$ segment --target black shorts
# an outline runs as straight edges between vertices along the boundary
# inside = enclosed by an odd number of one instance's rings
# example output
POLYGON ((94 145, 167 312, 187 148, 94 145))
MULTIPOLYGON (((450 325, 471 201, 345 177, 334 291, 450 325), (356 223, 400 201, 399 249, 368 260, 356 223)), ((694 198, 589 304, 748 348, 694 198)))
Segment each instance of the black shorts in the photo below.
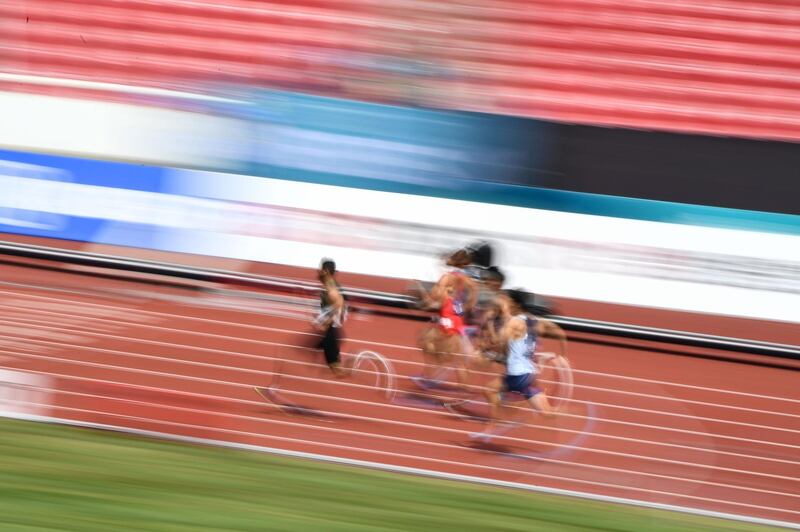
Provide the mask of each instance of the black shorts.
POLYGON ((521 394, 526 400, 542 392, 542 390, 536 386, 535 376, 532 374, 523 374, 521 375, 505 375, 503 381, 503 386, 502 390, 505 392, 515 392, 521 394))
POLYGON ((326 362, 329 365, 335 364, 340 362, 340 329, 337 327, 329 326, 323 335, 318 347, 323 350, 326 362))

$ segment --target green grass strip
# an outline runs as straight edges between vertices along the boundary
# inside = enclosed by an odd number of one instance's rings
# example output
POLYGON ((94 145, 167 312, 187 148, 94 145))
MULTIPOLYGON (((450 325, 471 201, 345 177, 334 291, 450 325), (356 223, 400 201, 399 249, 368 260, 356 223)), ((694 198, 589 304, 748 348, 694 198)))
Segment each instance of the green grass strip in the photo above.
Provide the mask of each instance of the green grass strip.
POLYGON ((718 530, 733 531, 760 530, 766 527, 677 513, 412 476, 229 449, 168 442, 99 431, 4 419, 0 421, 0 531, 68 530, 93 531, 143 530, 148 531, 192 531, 201 530, 256 531, 266 530, 365 531, 390 530, 451 531, 481 530, 494 531, 575 531, 598 530, 631 531, 718 530))

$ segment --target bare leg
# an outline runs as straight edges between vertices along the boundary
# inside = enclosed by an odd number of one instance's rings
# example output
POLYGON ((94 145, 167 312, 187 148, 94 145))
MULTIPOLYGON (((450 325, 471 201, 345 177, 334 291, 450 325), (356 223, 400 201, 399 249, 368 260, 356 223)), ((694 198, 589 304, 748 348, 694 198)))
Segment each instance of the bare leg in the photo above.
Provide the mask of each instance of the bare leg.
POLYGON ((489 441, 497 425, 497 420, 500 419, 500 411, 502 404, 501 392, 503 384, 503 379, 499 377, 492 380, 483 392, 489 404, 489 419, 483 432, 472 435, 473 439, 481 439, 485 441, 489 441))
POLYGON ((429 327, 422 335, 420 342, 420 346, 423 354, 424 364, 422 372, 423 379, 434 380, 438 369, 440 365, 440 355, 438 354, 439 334, 438 330, 434 327, 429 327))
POLYGON ((423 371, 423 378, 435 381, 439 381, 443 374, 454 368, 456 372, 457 384, 458 388, 467 390, 469 388, 467 384, 468 379, 468 375, 466 367, 466 357, 461 355, 462 338, 458 335, 448 335, 436 329, 436 340, 434 344, 435 348, 429 359, 433 363, 429 363, 423 371))
POLYGON ((463 352, 463 338, 459 335, 450 335, 445 337, 442 343, 442 358, 440 363, 443 365, 455 366, 458 387, 467 391, 468 387, 467 357, 463 352))
MULTIPOLYGON (((480 343, 475 346, 468 336, 462 336, 460 342, 461 354, 459 357, 459 364, 457 367, 459 383, 466 391, 470 391, 470 382, 472 373, 482 358, 480 348, 480 343)), ((478 371, 483 370, 479 366, 478 371)))
POLYGON ((547 396, 542 391, 536 395, 532 397, 528 400, 529 404, 541 413, 545 418, 551 419, 555 417, 555 414, 552 407, 549 402, 547 396))

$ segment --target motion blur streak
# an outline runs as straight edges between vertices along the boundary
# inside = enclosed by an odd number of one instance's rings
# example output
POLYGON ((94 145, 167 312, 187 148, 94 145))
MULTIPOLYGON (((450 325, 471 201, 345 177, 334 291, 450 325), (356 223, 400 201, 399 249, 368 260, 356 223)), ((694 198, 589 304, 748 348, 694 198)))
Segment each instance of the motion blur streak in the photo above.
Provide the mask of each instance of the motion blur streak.
MULTIPOLYGON (((0 0, 0 416, 60 421, 795 526, 800 523, 800 7, 786 0, 0 0), (569 333, 567 358, 544 333, 567 343, 554 323, 527 316, 525 336, 504 336, 520 324, 503 310, 501 278, 522 307, 555 318, 569 333), (308 342, 311 308, 323 307, 315 322, 322 329, 327 368, 308 342), (462 372, 435 362, 446 349, 454 360, 485 363, 461 382, 462 372), (513 338, 512 348, 481 330, 480 342, 470 343, 462 326, 503 327, 502 341, 513 338), (118 256, 183 265, 180 280, 118 256), (484 287, 481 320, 467 314, 466 286, 484 287), (518 388, 544 415, 531 414, 499 387, 518 388), (676 344, 661 344, 641 328, 667 328, 676 344), (697 343, 697 333, 739 339, 717 344, 697 343), (455 294, 422 288, 444 276, 455 294), (496 423, 497 403, 507 402, 510 423, 496 423), (787 344, 753 353, 753 341, 787 344), (603 329, 581 329, 580 323, 612 322, 603 329), (217 279, 205 276, 210 268, 234 273, 217 279), (272 284, 254 285, 253 276, 268 275, 272 284)), ((0 525, 52 527, 51 518, 86 529, 135 527, 143 514, 178 527, 198 522, 125 507, 123 526, 106 514, 121 487, 136 501, 160 499, 149 489, 159 479, 169 495, 191 494, 192 517, 217 509, 209 495, 235 494, 257 500, 247 511, 209 517, 208 529, 264 529, 263 509, 275 500, 270 518, 275 529, 294 529, 284 518, 296 501, 275 494, 294 477, 247 483, 241 473, 215 476, 216 488, 193 485, 209 471, 200 463, 125 460, 127 474, 134 468, 151 473, 148 480, 121 482, 116 469, 88 480, 70 466, 67 452, 26 453, 51 428, 35 424, 1 469, 0 498, 20 515, 0 508, 0 525), (93 484, 99 494, 76 496, 85 484, 93 484)), ((463 522, 443 517, 449 510, 478 528, 534 529, 545 518, 549 528, 691 528, 694 522, 615 521, 622 510, 583 513, 565 501, 512 515, 511 504, 495 504, 496 490, 454 510, 453 490, 426 498, 381 491, 347 495, 332 471, 301 529, 386 524, 432 530, 463 522), (440 518, 417 515, 411 502, 422 499, 440 518)))

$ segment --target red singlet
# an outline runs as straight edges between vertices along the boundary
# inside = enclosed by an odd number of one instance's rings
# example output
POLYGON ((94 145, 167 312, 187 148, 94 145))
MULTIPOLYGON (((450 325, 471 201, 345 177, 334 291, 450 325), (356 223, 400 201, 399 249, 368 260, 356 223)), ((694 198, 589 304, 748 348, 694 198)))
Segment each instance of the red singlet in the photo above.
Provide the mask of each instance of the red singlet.
POLYGON ((440 309, 439 325, 442 331, 448 335, 463 335, 465 331, 465 324, 462 316, 457 313, 454 305, 453 298, 447 297, 444 301, 440 309))

